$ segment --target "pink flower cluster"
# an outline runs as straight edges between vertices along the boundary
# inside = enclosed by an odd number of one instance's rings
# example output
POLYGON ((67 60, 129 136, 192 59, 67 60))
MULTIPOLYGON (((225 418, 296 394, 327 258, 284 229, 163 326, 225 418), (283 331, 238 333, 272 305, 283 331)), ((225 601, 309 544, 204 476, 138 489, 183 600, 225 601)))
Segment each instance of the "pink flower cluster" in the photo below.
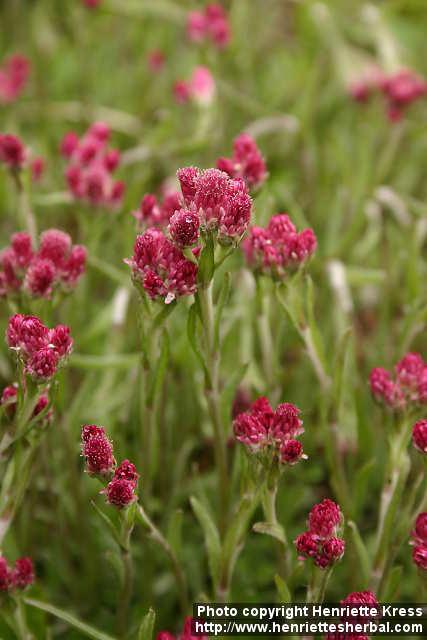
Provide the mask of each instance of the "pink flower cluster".
POLYGON ((427 570, 427 512, 422 512, 417 517, 414 529, 411 534, 411 543, 413 547, 412 557, 414 562, 420 569, 427 570))
POLYGON ((243 244, 243 249, 248 265, 257 272, 276 278, 283 278, 288 271, 296 269, 308 260, 316 250, 317 244, 317 239, 312 229, 308 228, 299 233, 287 214, 277 214, 272 217, 267 227, 253 226, 243 244))
POLYGON ((6 335, 6 341, 9 347, 16 352, 24 367, 24 371, 37 382, 42 383, 49 381, 63 364, 71 352, 73 343, 70 333, 70 329, 64 325, 57 325, 53 330, 45 326, 37 317, 17 314, 9 319, 6 335))
POLYGON ((137 221, 138 229, 144 230, 150 227, 166 228, 169 223, 170 218, 176 210, 180 209, 181 205, 180 194, 174 190, 170 190, 165 193, 160 203, 154 194, 150 193, 145 194, 140 204, 139 209, 131 213, 137 221))
POLYGON ((193 628, 193 618, 187 617, 185 621, 183 629, 181 633, 177 636, 167 631, 161 631, 156 635, 156 640, 208 640, 208 637, 204 634, 202 635, 198 634, 194 634, 192 630, 193 628))
POLYGON ((108 503, 120 509, 128 506, 137 500, 136 490, 139 477, 134 464, 125 458, 116 468, 116 461, 113 454, 113 446, 104 429, 95 425, 83 425, 81 437, 82 445, 82 454, 86 462, 86 469, 89 474, 111 479, 101 493, 105 495, 108 503))
POLYGON ((244 179, 249 188, 257 188, 267 179, 267 171, 264 159, 253 138, 248 134, 242 132, 233 142, 233 154, 231 158, 225 157, 220 157, 217 161, 217 168, 223 171, 233 178, 240 178, 244 179))
POLYGON ((9 169, 18 170, 23 167, 27 157, 27 152, 22 142, 18 137, 11 134, 0 134, 0 162, 4 163, 9 169))
POLYGON ((208 39, 212 41, 217 47, 221 49, 227 46, 230 40, 231 34, 230 26, 227 14, 221 5, 217 3, 212 3, 207 5, 203 11, 192 11, 188 14, 187 23, 187 35, 191 42, 201 42, 208 39))
POLYGON ((412 432, 412 441, 415 448, 423 454, 427 454, 427 420, 424 419, 417 422, 414 426, 412 432))
POLYGON ((68 291, 74 288, 85 269, 87 252, 84 246, 78 245, 72 245, 71 237, 66 233, 55 229, 51 229, 41 233, 38 251, 34 249, 30 235, 24 232, 19 232, 12 235, 10 245, 0 253, 0 296, 23 292, 31 296, 49 298, 55 290, 68 291))
MULTIPOLYGON (((347 597, 340 601, 340 605, 355 608, 359 610, 357 616, 344 616, 340 619, 343 621, 350 621, 353 623, 366 623, 368 620, 377 618, 380 613, 379 603, 374 593, 370 591, 363 591, 350 593, 347 597)), ((369 640, 369 636, 362 634, 334 633, 328 633, 326 636, 326 640, 369 640)))
POLYGON ((93 206, 106 206, 114 208, 120 206, 125 187, 123 182, 114 180, 113 175, 120 162, 120 152, 114 148, 107 148, 111 133, 110 127, 105 122, 94 122, 80 139, 75 132, 69 132, 63 137, 60 147, 62 155, 69 160, 65 173, 69 190, 75 199, 84 201, 93 206))
POLYGON ((372 395, 378 401, 395 410, 401 410, 413 406, 421 405, 427 403, 427 364, 419 353, 407 353, 395 366, 394 376, 388 371, 380 367, 374 368, 371 372, 369 381, 372 395))
POLYGON ((27 557, 22 557, 17 559, 13 567, 10 567, 5 557, 0 555, 0 592, 12 592, 17 589, 22 590, 34 583, 35 577, 34 567, 31 558, 27 557))
POLYGON ((338 529, 342 523, 342 514, 338 505, 329 499, 324 499, 321 503, 314 505, 310 512, 308 520, 308 530, 298 536, 294 542, 299 555, 304 558, 312 558, 315 564, 322 569, 332 565, 343 557, 345 549, 345 541, 337 536, 338 529))
MULTIPOLYGON (((17 407, 19 386, 16 382, 4 388, 0 400, 0 405, 4 407, 6 414, 11 417, 15 415, 17 407)), ((33 411, 32 418, 36 417, 40 414, 45 411, 49 404, 49 399, 48 394, 45 392, 40 395, 36 405, 33 411)), ((46 422, 49 422, 54 414, 51 408, 45 415, 46 422)))
POLYGON ((11 134, 0 134, 0 161, 6 165, 10 170, 17 171, 25 167, 24 165, 29 164, 32 180, 37 183, 42 177, 45 167, 45 162, 43 158, 39 156, 31 158, 31 155, 22 142, 18 137, 11 134))
POLYGON ((413 71, 409 69, 403 69, 392 74, 385 75, 380 72, 372 74, 350 86, 350 94, 357 102, 367 102, 372 95, 377 92, 382 93, 385 98, 387 107, 387 114, 390 121, 395 122, 401 120, 406 109, 415 101, 427 95, 427 82, 413 71))
MULTIPOLYGON (((250 221, 252 202, 243 179, 232 179, 225 173, 217 169, 208 169, 203 171, 194 167, 181 168, 177 173, 181 188, 184 207, 199 216, 199 229, 201 233, 214 232, 218 234, 218 240, 224 244, 235 243, 239 241, 247 229, 250 221)), ((182 245, 182 240, 177 243, 182 245)))
POLYGON ((4 60, 0 67, 0 104, 7 104, 15 101, 20 96, 24 89, 30 73, 30 61, 24 56, 19 54, 15 54, 4 60))
POLYGON ((150 228, 143 234, 137 236, 134 247, 134 253, 131 259, 124 261, 131 267, 134 280, 142 286, 151 299, 164 299, 166 305, 181 296, 193 294, 196 290, 197 265, 185 257, 180 250, 173 245, 163 232, 154 228, 150 228))
POLYGON ((184 104, 190 101, 193 101, 201 105, 207 105, 211 103, 214 96, 216 88, 214 79, 209 69, 204 66, 197 66, 193 71, 191 77, 187 80, 177 80, 173 86, 173 92, 175 100, 178 104, 184 104))
POLYGON ((241 442, 252 452, 268 451, 276 454, 280 463, 292 465, 305 457, 301 443, 295 438, 304 432, 302 421, 299 417, 300 411, 296 406, 290 403, 282 403, 273 411, 267 398, 261 396, 251 406, 248 411, 237 415, 233 422, 233 426, 235 438, 241 442))

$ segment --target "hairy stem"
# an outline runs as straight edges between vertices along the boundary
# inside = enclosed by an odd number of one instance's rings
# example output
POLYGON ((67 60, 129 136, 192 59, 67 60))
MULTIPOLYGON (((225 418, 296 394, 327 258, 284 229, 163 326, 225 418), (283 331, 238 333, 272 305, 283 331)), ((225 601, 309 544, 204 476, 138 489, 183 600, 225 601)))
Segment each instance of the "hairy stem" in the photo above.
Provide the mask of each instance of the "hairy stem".
POLYGON ((219 374, 220 352, 215 346, 215 330, 213 296, 212 292, 213 282, 211 281, 207 286, 199 288, 198 294, 202 323, 206 366, 211 379, 205 381, 205 393, 214 432, 215 457, 218 470, 220 513, 219 523, 221 532, 225 531, 228 513, 228 488, 227 455, 225 431, 222 423, 220 401, 219 374))

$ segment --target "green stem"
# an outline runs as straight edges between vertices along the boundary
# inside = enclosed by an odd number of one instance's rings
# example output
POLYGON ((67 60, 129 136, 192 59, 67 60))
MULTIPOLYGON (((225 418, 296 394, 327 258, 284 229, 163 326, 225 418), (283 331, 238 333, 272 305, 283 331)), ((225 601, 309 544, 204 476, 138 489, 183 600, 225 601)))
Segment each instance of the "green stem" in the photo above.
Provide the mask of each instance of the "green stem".
POLYGON ((270 395, 277 383, 276 380, 275 360, 272 335, 268 310, 268 299, 266 295, 262 290, 262 284, 258 276, 256 279, 256 319, 261 351, 261 355, 265 381, 270 395))
POLYGON ((372 568, 371 583, 372 589, 380 595, 381 590, 385 584, 389 567, 389 562, 392 552, 392 543, 395 532, 395 520, 410 467, 410 461, 406 450, 410 435, 411 421, 407 421, 392 441, 389 462, 389 468, 386 475, 386 480, 382 491, 380 511, 377 533, 376 548, 372 568))
POLYGON ((137 513, 142 524, 149 530, 151 537, 164 551, 169 558, 175 578, 182 611, 185 616, 188 611, 188 593, 186 579, 178 558, 170 545, 163 535, 145 511, 142 505, 138 505, 138 509, 137 513))
POLYGON ((282 525, 280 525, 277 518, 276 505, 278 486, 278 479, 265 488, 263 495, 262 502, 263 509, 266 522, 274 527, 279 527, 284 539, 284 543, 277 539, 277 554, 279 571, 279 575, 288 575, 290 567, 289 545, 285 529, 282 525))
POLYGON ((25 610, 24 604, 21 597, 17 596, 15 599, 16 606, 14 614, 18 636, 20 640, 32 640, 33 636, 30 632, 27 626, 25 610))
POLYGON ((134 526, 126 527, 123 540, 123 544, 121 548, 121 556, 123 567, 123 583, 118 602, 117 615, 117 633, 120 638, 125 638, 127 634, 129 608, 132 595, 133 583, 133 565, 130 550, 130 539, 133 527, 134 526))
POLYGON ((220 531, 225 531, 228 513, 228 488, 227 455, 225 432, 221 416, 219 378, 219 371, 220 355, 219 350, 215 345, 215 329, 213 295, 213 280, 206 286, 201 286, 197 294, 199 299, 203 333, 206 366, 210 376, 210 380, 205 380, 205 393, 214 432, 214 440, 216 464, 218 469, 220 512, 220 531))
POLYGON ((37 227, 35 217, 30 204, 30 198, 20 171, 13 170, 11 173, 16 186, 18 197, 18 204, 19 214, 21 217, 23 226, 27 230, 31 237, 33 242, 35 242, 37 238, 37 227))

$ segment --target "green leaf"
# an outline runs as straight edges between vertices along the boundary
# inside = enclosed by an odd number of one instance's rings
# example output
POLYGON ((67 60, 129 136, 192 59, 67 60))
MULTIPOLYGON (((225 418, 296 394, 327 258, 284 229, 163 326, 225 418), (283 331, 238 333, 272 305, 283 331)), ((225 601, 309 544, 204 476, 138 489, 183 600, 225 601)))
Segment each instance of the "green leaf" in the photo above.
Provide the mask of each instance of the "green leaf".
POLYGON ((153 636, 156 616, 155 612, 151 607, 143 618, 138 632, 138 640, 152 640, 153 636))
POLYGON ((368 584, 371 571, 371 565, 368 552, 364 543, 361 537, 356 523, 352 521, 348 521, 347 525, 351 532, 354 546, 358 557, 360 570, 362 575, 362 580, 363 584, 368 584))
POLYGON ((341 336, 338 342, 336 355, 334 363, 333 393, 337 410, 340 407, 343 388, 344 372, 346 360, 351 344, 352 331, 349 327, 341 336))
POLYGON ((201 352, 198 345, 197 332, 197 320, 198 314, 197 307, 197 303, 194 303, 189 310, 187 324, 187 335, 191 346, 193 351, 196 356, 202 367, 207 381, 210 382, 210 375, 205 363, 205 361, 201 352))
POLYGON ((211 281, 213 277, 214 271, 214 243, 212 234, 208 233, 206 237, 205 245, 201 252, 199 261, 198 276, 198 283, 202 286, 207 286, 211 281))
POLYGON ((50 614, 63 621, 82 632, 86 636, 94 639, 95 640, 115 640, 115 638, 85 623, 74 615, 64 610, 47 603, 31 598, 23 598, 24 602, 29 606, 43 611, 50 614))
POLYGON ((381 596, 381 602, 391 602, 395 601, 398 594, 399 587, 402 581, 403 568, 400 564, 392 568, 388 579, 384 589, 384 593, 381 596))
POLYGON ((208 557, 210 573, 214 586, 217 585, 219 577, 219 563, 221 555, 221 545, 219 533, 211 515, 203 503, 199 501, 196 497, 192 496, 190 499, 191 506, 203 530, 208 557))
POLYGON ((214 335, 215 345, 215 349, 218 349, 220 345, 220 329, 222 316, 224 308, 229 298, 231 286, 231 277, 229 272, 226 272, 224 276, 222 285, 219 297, 216 306, 216 313, 214 335))
POLYGON ((121 542, 120 533, 114 523, 107 514, 102 511, 94 501, 91 501, 91 503, 97 513, 110 530, 116 543, 121 547, 122 546, 121 542))
POLYGON ((283 528, 280 524, 276 523, 262 522, 258 522, 253 525, 253 530, 257 533, 268 535, 274 538, 279 541, 284 545, 286 545, 286 540, 283 528))
POLYGON ((282 577, 276 574, 274 579, 279 596, 281 602, 286 603, 292 603, 292 597, 289 589, 282 577))
POLYGON ((179 556, 181 548, 182 542, 182 535, 183 513, 182 509, 176 509, 172 514, 168 526, 167 539, 172 549, 177 556, 179 556))

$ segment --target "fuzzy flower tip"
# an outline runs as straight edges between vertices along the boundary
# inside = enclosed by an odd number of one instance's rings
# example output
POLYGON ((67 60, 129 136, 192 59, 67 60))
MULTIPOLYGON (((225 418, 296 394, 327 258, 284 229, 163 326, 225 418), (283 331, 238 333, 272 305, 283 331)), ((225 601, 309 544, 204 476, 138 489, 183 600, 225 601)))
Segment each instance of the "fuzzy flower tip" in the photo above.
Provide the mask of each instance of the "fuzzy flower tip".
POLYGON ((0 254, 0 296, 14 296, 22 293, 34 297, 51 297, 54 291, 69 292, 76 286, 78 281, 85 271, 87 252, 84 246, 78 245, 72 245, 71 237, 66 233, 55 229, 50 229, 41 234, 38 249, 33 246, 31 238, 28 233, 20 232, 11 236, 10 243, 0 254))
POLYGON ((163 198, 160 202, 155 195, 150 193, 144 195, 138 210, 131 212, 137 222, 138 230, 145 230, 151 227, 157 227, 163 229, 167 227, 173 214, 181 208, 181 198, 179 193, 173 190, 167 190, 163 198))
POLYGON ((12 592, 17 589, 21 590, 25 589, 33 584, 35 580, 35 574, 33 562, 30 557, 22 557, 17 559, 14 566, 10 567, 5 557, 0 556, 0 592, 12 592))
POLYGON ((423 359, 421 355, 417 353, 408 353, 395 365, 394 375, 385 369, 380 367, 374 368, 371 372, 369 380, 371 392, 375 400, 386 406, 394 411, 398 411, 423 405, 427 402, 427 364, 423 359))
POLYGON ((0 104, 8 104, 17 100, 24 90, 27 83, 31 68, 30 61, 24 56, 20 54, 15 54, 2 61, 0 68, 0 104))
POLYGON ((10 169, 17 170, 22 168, 26 159, 26 150, 22 142, 18 137, 11 134, 0 134, 0 162, 2 162, 10 169))
POLYGON ((64 174, 71 194, 74 198, 95 207, 106 207, 115 209, 120 206, 124 191, 124 184, 114 179, 113 175, 120 163, 120 152, 116 149, 108 147, 111 129, 105 122, 94 122, 80 139, 73 131, 65 134, 60 145, 61 154, 69 161, 64 174))
POLYGON ((243 133, 234 140, 233 147, 233 154, 231 158, 222 157, 217 160, 217 168, 223 171, 233 178, 242 178, 250 188, 257 188, 266 180, 267 176, 265 161, 254 140, 249 134, 243 133))
POLYGON ((231 179, 226 173, 217 169, 209 169, 201 171, 193 167, 186 167, 178 171, 178 178, 180 182, 183 197, 186 207, 199 215, 201 232, 213 232, 217 233, 219 241, 225 244, 238 243, 247 229, 250 221, 252 202, 243 179, 231 179))
POLYGON ((115 465, 115 461, 113 453, 113 447, 111 442, 107 436, 103 427, 99 427, 95 425, 85 425, 82 429, 81 437, 82 441, 82 454, 85 459, 87 472, 91 475, 98 475, 105 476, 109 474, 113 471, 115 465))
POLYGON ((422 453, 427 454, 427 420, 421 420, 416 423, 413 428, 412 435, 412 441, 415 448, 422 453))
POLYGON ((302 420, 300 418, 300 410, 294 405, 290 403, 280 403, 274 411, 266 398, 261 397, 252 404, 247 411, 237 415, 233 422, 233 426, 235 438, 245 445, 250 452, 269 451, 278 456, 279 463, 292 465, 305 458, 302 445, 296 438, 304 432, 302 420))
POLYGON ((417 516, 414 528, 411 534, 411 543, 413 546, 412 557, 413 561, 418 568, 423 570, 427 570, 427 512, 422 512, 417 516))
POLYGON ((114 477, 103 492, 106 496, 107 502, 112 505, 120 509, 127 507, 137 499, 135 492, 135 483, 124 478, 118 478, 114 477))
POLYGON ((376 94, 382 95, 385 101, 386 111, 389 121, 393 123, 401 120, 410 105, 427 95, 427 82, 420 76, 411 69, 401 69, 396 72, 390 74, 386 74, 377 69, 366 75, 350 85, 349 90, 350 95, 356 102, 365 103, 376 94))
POLYGON ((173 245, 170 241, 160 230, 150 229, 143 234, 136 237, 134 248, 134 255, 127 262, 131 267, 134 279, 142 286, 149 297, 153 299, 162 299, 168 304, 179 297, 193 294, 196 290, 197 265, 185 257, 178 248, 173 245))
POLYGON ((73 343, 68 326, 60 325, 50 330, 36 317, 17 314, 10 318, 6 332, 6 341, 9 347, 15 351, 23 364, 25 373, 34 378, 36 382, 43 383, 49 381, 56 373, 59 367, 63 365, 67 357, 71 352, 73 343))
POLYGON ((188 39, 193 42, 198 43, 202 42, 206 40, 211 41, 217 48, 222 49, 226 47, 229 43, 231 35, 231 31, 229 21, 227 14, 221 5, 217 3, 210 3, 205 7, 204 11, 192 11, 188 14, 186 27, 188 39))
POLYGON ((334 564, 341 559, 344 554, 345 548, 345 541, 336 536, 337 530, 342 521, 342 515, 339 506, 329 499, 325 500, 314 506, 310 512, 308 522, 309 527, 307 531, 299 535, 294 542, 299 556, 303 558, 311 558, 317 566, 323 569, 334 564))
POLYGON ((307 261, 313 254, 317 246, 317 239, 312 229, 308 228, 299 233, 287 214, 278 214, 272 217, 267 227, 254 226, 250 229, 249 234, 243 245, 243 249, 247 263, 254 271, 278 279, 283 279, 287 273, 295 270, 307 261))

